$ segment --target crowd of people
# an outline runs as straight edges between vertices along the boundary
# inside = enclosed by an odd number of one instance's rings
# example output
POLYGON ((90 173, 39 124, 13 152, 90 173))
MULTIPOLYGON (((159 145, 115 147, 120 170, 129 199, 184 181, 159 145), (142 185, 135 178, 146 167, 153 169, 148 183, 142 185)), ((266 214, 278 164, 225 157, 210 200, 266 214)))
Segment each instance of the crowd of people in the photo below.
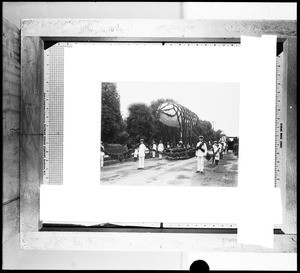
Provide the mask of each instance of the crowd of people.
POLYGON ((220 141, 213 141, 213 145, 211 141, 209 141, 207 145, 204 141, 204 140, 203 136, 199 136, 199 141, 196 146, 197 167, 197 169, 196 173, 199 173, 204 174, 204 158, 208 159, 209 161, 211 157, 212 159, 212 163, 218 165, 220 160, 223 159, 224 154, 228 154, 228 146, 226 141, 227 140, 223 138, 222 137, 220 141))
MULTIPOLYGON (((218 141, 209 141, 205 142, 203 136, 199 136, 199 140, 196 145, 188 143, 184 145, 181 139, 175 146, 172 142, 172 147, 168 141, 165 146, 161 139, 157 145, 154 139, 150 145, 145 143, 144 139, 140 139, 140 143, 132 147, 133 151, 133 161, 136 162, 138 161, 138 170, 141 170, 145 168, 145 157, 150 157, 154 158, 158 157, 160 161, 167 150, 173 148, 177 149, 185 148, 189 149, 190 148, 195 150, 195 155, 197 159, 197 168, 196 173, 204 174, 204 157, 208 160, 211 159, 213 164, 218 165, 223 156, 228 153, 228 145, 225 136, 218 141)), ((101 169, 103 166, 105 150, 103 145, 101 141, 101 169)), ((236 156, 238 155, 238 147, 236 142, 233 146, 233 151, 236 156)))

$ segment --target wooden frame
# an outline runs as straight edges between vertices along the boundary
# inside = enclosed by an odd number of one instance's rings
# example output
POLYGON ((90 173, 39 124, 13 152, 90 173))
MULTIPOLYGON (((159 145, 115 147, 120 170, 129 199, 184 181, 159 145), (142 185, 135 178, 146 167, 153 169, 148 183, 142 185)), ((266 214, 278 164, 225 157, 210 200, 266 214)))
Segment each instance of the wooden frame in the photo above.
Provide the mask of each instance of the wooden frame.
POLYGON ((275 235, 275 247, 271 252, 296 252, 296 246, 291 248, 287 242, 296 238, 296 101, 296 90, 297 86, 296 69, 296 21, 221 21, 181 20, 84 20, 62 19, 55 20, 49 19, 32 20, 22 20, 21 29, 21 151, 20 220, 21 244, 23 248, 63 249, 116 250, 133 250, 200 251, 243 251, 270 252, 267 248, 255 247, 244 248, 236 244, 237 234, 182 234, 136 233, 124 236, 120 233, 110 232, 56 232, 39 232, 41 225, 39 218, 39 188, 43 178, 43 54, 45 43, 66 42, 101 42, 105 41, 130 42, 235 42, 239 41, 241 35, 258 36, 270 34, 278 36, 278 42, 283 43, 284 59, 284 106, 286 111, 284 136, 286 140, 286 179, 285 184, 282 188, 282 193, 284 216, 283 230, 287 235, 275 235), (133 237, 136 243, 132 245, 133 237))

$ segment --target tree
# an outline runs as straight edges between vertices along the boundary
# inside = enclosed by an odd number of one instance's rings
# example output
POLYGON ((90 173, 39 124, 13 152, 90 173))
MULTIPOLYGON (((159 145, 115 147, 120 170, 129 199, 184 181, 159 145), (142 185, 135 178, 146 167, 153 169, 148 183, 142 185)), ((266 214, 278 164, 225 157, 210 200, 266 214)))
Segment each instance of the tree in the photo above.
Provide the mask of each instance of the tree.
POLYGON ((205 139, 211 139, 213 136, 214 130, 212 129, 212 125, 209 121, 203 120, 199 120, 198 130, 200 131, 201 135, 203 135, 205 139))
POLYGON ((129 111, 129 115, 126 122, 127 122, 127 132, 132 141, 137 142, 138 142, 140 138, 144 138, 148 140, 152 139, 154 131, 154 118, 149 108, 146 104, 140 103, 137 103, 130 105, 128 109, 129 111))
POLYGON ((208 141, 212 141, 217 140, 218 142, 222 135, 222 130, 219 130, 215 131, 212 127, 212 126, 211 122, 204 120, 200 120, 198 126, 197 125, 197 129, 199 133, 199 134, 203 135, 205 140, 208 141))
POLYGON ((102 141, 106 142, 113 143, 117 141, 118 137, 122 130, 122 118, 120 110, 120 98, 117 89, 116 83, 102 83, 101 102, 102 102, 101 119, 101 137, 102 141))
POLYGON ((120 128, 120 132, 117 137, 116 139, 117 143, 123 144, 127 143, 128 139, 129 139, 129 135, 126 130, 127 127, 126 122, 127 121, 122 120, 120 128))
POLYGON ((215 135, 214 139, 218 141, 219 141, 222 136, 222 130, 218 129, 220 130, 215 131, 215 135))

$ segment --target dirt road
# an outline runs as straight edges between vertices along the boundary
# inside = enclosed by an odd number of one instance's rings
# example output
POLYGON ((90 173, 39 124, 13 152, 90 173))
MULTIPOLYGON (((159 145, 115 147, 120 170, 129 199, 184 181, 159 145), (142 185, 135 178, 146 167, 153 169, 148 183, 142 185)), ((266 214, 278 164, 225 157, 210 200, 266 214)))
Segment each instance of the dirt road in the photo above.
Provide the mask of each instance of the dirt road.
POLYGON ((238 174, 238 158, 231 153, 223 156, 223 158, 217 166, 204 158, 204 174, 196 173, 196 157, 184 160, 171 160, 154 158, 146 159, 145 162, 145 170, 137 170, 138 166, 138 162, 129 161, 108 166, 104 166, 101 170, 101 185, 116 185, 120 186, 124 185, 151 186, 168 186, 166 185, 195 186, 233 187, 237 186, 238 174))

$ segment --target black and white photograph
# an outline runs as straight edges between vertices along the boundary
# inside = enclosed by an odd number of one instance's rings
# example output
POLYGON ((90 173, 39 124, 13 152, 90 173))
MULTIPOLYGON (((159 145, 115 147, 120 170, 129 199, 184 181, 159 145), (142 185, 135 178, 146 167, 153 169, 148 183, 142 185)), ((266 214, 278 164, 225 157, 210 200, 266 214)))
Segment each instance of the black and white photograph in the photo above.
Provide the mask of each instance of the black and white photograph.
POLYGON ((101 185, 111 185, 124 186, 128 185, 145 186, 197 186, 220 187, 236 187, 238 178, 239 111, 239 83, 195 83, 173 82, 102 82, 101 87, 101 176, 100 181, 101 185))
POLYGON ((297 2, 18 2, 2 2, 2 47, 3 51, 2 96, 3 146, 2 205, 2 270, 96 270, 137 271, 168 270, 196 272, 219 271, 297 271, 297 2))

